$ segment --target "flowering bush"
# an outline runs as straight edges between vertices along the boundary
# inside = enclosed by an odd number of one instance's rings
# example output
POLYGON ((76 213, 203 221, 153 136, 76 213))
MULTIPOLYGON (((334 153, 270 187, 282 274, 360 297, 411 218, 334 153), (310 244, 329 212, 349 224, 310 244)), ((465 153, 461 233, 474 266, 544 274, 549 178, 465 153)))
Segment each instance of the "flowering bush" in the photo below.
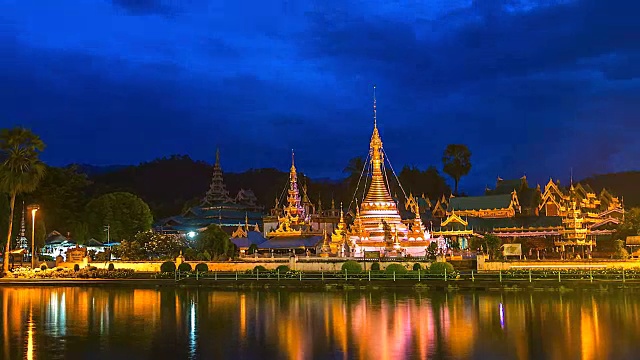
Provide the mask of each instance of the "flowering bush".
POLYGON ((71 278, 89 278, 112 279, 130 278, 134 274, 134 269, 119 269, 115 270, 99 269, 92 267, 88 267, 75 272, 73 269, 61 268, 56 268, 44 270, 32 270, 28 268, 20 268, 16 269, 12 272, 13 278, 40 279, 71 278))

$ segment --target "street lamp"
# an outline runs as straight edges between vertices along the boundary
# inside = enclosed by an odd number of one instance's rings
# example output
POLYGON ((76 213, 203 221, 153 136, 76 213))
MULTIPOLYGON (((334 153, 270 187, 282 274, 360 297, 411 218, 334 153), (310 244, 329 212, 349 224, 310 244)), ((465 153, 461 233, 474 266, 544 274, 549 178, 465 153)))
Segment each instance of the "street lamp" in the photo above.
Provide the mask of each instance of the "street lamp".
POLYGON ((31 211, 32 220, 31 249, 31 269, 35 269, 36 264, 35 266, 36 258, 37 254, 35 246, 35 220, 36 212, 40 209, 39 205, 35 204, 31 204, 26 208, 31 211))

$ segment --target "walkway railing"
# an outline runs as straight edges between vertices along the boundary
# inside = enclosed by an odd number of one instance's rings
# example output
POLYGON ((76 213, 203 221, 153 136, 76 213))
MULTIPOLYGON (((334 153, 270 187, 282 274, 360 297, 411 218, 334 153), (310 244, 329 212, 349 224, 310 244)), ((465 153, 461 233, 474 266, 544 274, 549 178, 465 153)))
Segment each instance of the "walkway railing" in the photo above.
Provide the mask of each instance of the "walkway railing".
POLYGON ((418 271, 409 271, 405 273, 387 273, 383 271, 368 271, 355 274, 344 272, 313 272, 291 271, 284 273, 277 271, 259 272, 189 272, 175 271, 175 281, 187 279, 214 281, 320 281, 408 281, 423 282, 434 281, 494 282, 501 283, 524 282, 532 283, 537 282, 555 282, 559 283, 576 281, 589 282, 631 282, 640 283, 640 271, 597 269, 535 271, 530 269, 526 270, 496 271, 479 273, 475 271, 434 274, 424 270, 418 271))

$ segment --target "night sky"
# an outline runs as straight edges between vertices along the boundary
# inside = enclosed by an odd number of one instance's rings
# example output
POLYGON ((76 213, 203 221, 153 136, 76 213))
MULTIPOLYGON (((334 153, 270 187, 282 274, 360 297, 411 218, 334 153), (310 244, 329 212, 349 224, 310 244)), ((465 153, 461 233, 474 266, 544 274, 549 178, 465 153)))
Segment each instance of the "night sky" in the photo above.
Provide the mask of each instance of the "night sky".
POLYGON ((640 3, 636 0, 571 1, 547 0, 304 1, 111 0, 0 0, 0 127, 22 125, 34 129, 48 145, 43 157, 48 164, 134 164, 173 154, 187 154, 196 159, 213 162, 216 147, 220 147, 225 172, 264 167, 288 168, 291 148, 295 148, 298 168, 313 177, 340 177, 349 158, 367 153, 372 126, 372 85, 377 84, 378 122, 385 148, 397 171, 403 164, 441 167, 442 150, 450 143, 466 143, 473 152, 471 173, 461 181, 461 189, 473 193, 495 183, 495 177, 511 178, 526 175, 534 182, 545 182, 550 176, 567 181, 572 167, 576 179, 597 173, 640 169, 640 3))

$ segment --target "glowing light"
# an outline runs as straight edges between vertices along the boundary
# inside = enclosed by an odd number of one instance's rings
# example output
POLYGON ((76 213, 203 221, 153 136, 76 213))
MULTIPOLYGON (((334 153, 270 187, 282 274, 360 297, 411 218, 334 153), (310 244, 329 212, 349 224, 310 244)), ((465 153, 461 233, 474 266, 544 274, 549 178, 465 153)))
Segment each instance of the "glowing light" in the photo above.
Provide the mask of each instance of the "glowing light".
POLYGON ((196 236, 196 232, 192 231, 191 231, 187 233, 187 236, 192 239, 196 236))
POLYGON ((499 308, 500 324, 502 329, 504 329, 505 322, 504 321, 504 307, 502 303, 499 304, 499 308))

